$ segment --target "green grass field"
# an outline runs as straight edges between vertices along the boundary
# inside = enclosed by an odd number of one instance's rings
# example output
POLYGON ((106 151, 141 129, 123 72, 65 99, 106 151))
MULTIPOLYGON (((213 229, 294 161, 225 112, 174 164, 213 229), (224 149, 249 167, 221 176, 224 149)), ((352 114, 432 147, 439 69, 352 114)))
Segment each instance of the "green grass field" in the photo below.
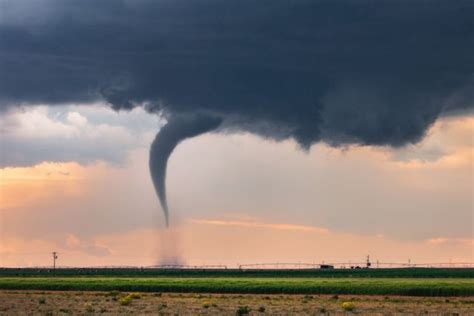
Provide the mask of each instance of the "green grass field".
POLYGON ((278 270, 274 269, 270 270, 258 269, 246 269, 242 270, 236 269, 166 269, 147 268, 145 269, 135 268, 62 268, 54 270, 43 268, 0 268, 0 277, 18 277, 41 276, 49 276, 53 275, 67 277, 85 276, 136 277, 229 277, 269 277, 306 278, 316 277, 335 278, 350 278, 354 277, 359 278, 467 278, 474 279, 474 268, 401 268, 379 269, 298 269, 293 270, 283 269, 278 270))
POLYGON ((0 277, 0 289, 21 290, 68 290, 91 291, 110 291, 114 290, 125 291, 164 292, 228 293, 297 294, 354 294, 387 295, 432 296, 474 296, 474 280, 466 278, 348 278, 309 278, 301 277, 297 278, 277 277, 59 277, 0 277))

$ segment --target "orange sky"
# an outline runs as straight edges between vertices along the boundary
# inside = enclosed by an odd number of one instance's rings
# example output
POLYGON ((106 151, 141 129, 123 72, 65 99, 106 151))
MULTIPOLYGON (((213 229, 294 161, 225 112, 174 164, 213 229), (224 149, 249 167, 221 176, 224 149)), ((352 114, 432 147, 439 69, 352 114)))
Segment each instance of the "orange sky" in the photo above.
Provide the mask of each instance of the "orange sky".
POLYGON ((222 264, 231 265, 260 262, 332 262, 363 261, 368 254, 382 262, 460 262, 473 261, 474 148, 473 144, 474 116, 460 118, 449 118, 438 121, 421 144, 395 150, 384 148, 353 147, 337 149, 318 144, 308 153, 299 152, 291 140, 280 143, 268 142, 250 135, 208 135, 182 144, 170 160, 169 185, 170 200, 174 226, 170 232, 162 228, 162 217, 148 174, 145 148, 130 149, 126 163, 119 165, 97 162, 85 164, 44 162, 31 167, 0 169, 0 266, 26 266, 49 265, 52 250, 60 252, 59 264, 64 266, 101 265, 148 265, 172 261, 174 257, 187 264, 222 264), (340 210, 346 206, 341 200, 346 199, 353 212, 362 212, 360 223, 376 221, 369 231, 340 210), (431 230, 427 225, 419 236, 409 222, 418 220, 421 226, 432 220, 431 215, 441 221, 437 227, 446 227, 445 231, 431 230), (470 228, 458 234, 457 213, 470 217, 470 228), (439 215, 444 210, 425 210, 432 200, 453 209, 445 210, 453 216, 439 215), (386 204, 386 198, 404 199, 396 215, 386 204), (291 192, 293 178, 288 178, 286 172, 298 180, 298 189, 291 192), (368 204, 380 217, 375 218, 365 211, 368 204), (398 226, 388 227, 390 215, 398 226), (256 190, 262 190, 257 199, 252 196, 256 190), (407 206, 420 205, 405 212, 405 202, 407 206), (323 195, 332 197, 322 205, 323 195), (342 203, 333 209, 332 201, 342 203))

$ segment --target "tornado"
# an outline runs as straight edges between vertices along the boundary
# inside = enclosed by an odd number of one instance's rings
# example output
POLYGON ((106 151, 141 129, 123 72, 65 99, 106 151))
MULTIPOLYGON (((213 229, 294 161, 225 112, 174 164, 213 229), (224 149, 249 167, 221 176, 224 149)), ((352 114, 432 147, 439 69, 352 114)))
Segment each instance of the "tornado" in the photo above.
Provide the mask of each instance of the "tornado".
POLYGON ((170 118, 165 126, 161 128, 151 145, 149 159, 149 165, 150 173, 156 193, 159 199, 165 217, 166 227, 169 227, 169 210, 166 193, 166 173, 168 160, 176 146, 182 141, 188 138, 194 137, 216 129, 221 123, 221 119, 213 116, 201 115, 191 115, 189 116, 175 116, 170 118))

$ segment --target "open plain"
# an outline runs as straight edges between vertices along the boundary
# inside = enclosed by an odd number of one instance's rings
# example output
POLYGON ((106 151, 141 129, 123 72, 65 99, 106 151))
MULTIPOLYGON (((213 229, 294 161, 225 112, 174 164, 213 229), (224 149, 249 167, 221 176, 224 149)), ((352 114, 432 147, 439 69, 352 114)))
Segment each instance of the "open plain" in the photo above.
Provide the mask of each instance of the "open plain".
POLYGON ((65 315, 69 314, 78 315, 92 315, 96 314, 111 315, 138 314, 171 315, 285 315, 334 315, 351 313, 360 314, 383 315, 472 315, 474 308, 474 297, 418 297, 351 295, 282 295, 272 294, 268 295, 232 294, 156 293, 139 293, 131 295, 127 292, 34 291, 25 291, 1 290, 0 295, 0 315, 65 315), (126 297, 134 297, 127 303, 126 297))
POLYGON ((174 269, 42 269, 1 269, 0 274, 0 315, 63 315, 67 314, 80 315, 104 314, 109 315, 138 314, 187 315, 312 315, 319 314, 334 315, 348 313, 379 315, 474 315, 474 269, 404 269, 320 270, 196 270, 174 269))

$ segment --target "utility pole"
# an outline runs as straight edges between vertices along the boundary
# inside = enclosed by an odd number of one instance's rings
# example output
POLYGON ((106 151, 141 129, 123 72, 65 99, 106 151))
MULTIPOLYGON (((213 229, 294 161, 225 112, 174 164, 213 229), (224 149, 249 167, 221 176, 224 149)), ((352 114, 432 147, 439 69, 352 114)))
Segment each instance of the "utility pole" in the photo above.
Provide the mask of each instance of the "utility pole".
POLYGON ((53 270, 57 269, 56 268, 56 261, 58 258, 58 253, 56 252, 52 252, 53 258, 53 270))
POLYGON ((371 264, 370 260, 370 256, 368 255, 367 254, 366 264, 366 268, 370 268, 371 264))

